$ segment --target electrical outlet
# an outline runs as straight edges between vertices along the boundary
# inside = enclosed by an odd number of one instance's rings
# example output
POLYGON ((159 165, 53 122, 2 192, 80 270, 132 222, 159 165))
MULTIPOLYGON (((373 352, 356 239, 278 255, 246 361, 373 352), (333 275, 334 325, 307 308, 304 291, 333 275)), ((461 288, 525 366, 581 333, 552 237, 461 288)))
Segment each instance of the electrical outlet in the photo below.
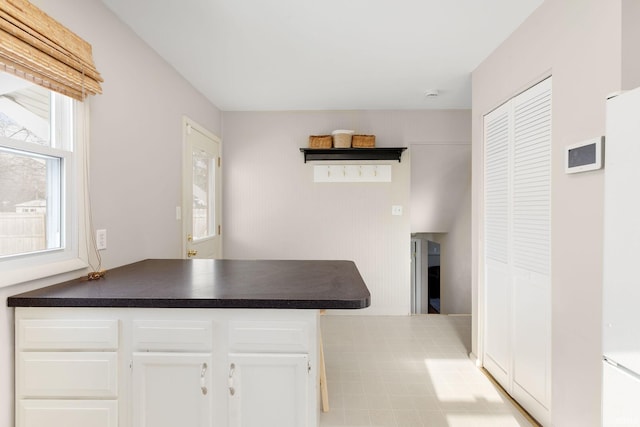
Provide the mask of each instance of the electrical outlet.
POLYGON ((392 215, 397 216, 401 216, 403 212, 403 209, 401 205, 393 205, 392 208, 392 215))
POLYGON ((106 229, 99 229, 101 230, 96 230, 96 249, 99 250, 106 250, 107 248, 107 234, 106 229))

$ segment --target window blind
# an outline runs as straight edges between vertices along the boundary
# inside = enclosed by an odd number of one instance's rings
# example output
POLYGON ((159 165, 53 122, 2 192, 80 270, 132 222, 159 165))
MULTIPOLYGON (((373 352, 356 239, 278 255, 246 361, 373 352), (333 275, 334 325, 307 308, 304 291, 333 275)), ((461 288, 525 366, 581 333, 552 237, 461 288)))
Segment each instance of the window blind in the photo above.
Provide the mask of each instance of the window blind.
POLYGON ((91 45, 26 0, 0 0, 0 69, 47 88, 81 101, 89 95, 94 95, 102 92, 100 83, 104 81, 94 66, 91 45))

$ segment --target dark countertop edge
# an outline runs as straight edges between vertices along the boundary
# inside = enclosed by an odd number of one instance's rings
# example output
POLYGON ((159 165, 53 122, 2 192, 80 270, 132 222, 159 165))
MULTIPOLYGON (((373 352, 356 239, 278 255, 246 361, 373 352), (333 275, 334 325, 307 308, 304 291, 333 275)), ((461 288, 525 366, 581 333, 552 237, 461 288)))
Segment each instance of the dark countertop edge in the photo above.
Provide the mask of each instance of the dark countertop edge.
POLYGON ((230 299, 219 300, 201 299, 182 299, 124 298, 120 299, 106 298, 45 298, 9 297, 6 304, 10 307, 32 307, 103 308, 161 308, 212 309, 216 308, 225 309, 360 309, 370 307, 370 295, 365 299, 333 301, 315 300, 308 300, 230 299))

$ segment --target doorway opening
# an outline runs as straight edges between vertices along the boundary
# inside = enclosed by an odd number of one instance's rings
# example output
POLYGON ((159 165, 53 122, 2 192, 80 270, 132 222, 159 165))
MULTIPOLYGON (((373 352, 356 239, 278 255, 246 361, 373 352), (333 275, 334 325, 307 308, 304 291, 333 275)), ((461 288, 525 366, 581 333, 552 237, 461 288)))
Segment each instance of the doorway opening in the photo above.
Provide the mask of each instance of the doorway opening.
POLYGON ((440 300, 440 244, 432 241, 427 241, 428 253, 427 278, 428 276, 428 313, 440 313, 441 309, 440 300))
POLYGON ((412 291, 412 314, 441 314, 440 270, 441 266, 440 257, 440 243, 432 240, 414 237, 411 241, 412 265, 411 273, 412 291))

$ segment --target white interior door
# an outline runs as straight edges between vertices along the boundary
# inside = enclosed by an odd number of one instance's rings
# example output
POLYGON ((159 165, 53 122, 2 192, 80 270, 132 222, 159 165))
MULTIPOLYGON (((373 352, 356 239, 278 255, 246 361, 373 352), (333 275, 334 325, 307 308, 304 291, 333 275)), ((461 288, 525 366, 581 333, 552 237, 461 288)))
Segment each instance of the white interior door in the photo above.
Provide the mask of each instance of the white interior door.
POLYGON ((547 79, 513 99, 513 144, 512 161, 513 169, 511 233, 511 287, 513 354, 512 359, 513 396, 535 417, 544 424, 549 412, 551 391, 551 173, 551 128, 552 122, 551 79, 547 79))
POLYGON ((551 77, 515 97, 485 116, 484 131, 485 148, 484 165, 484 294, 483 365, 511 395, 536 418, 544 424, 548 422, 551 390, 551 254, 551 77))
POLYGON ((220 139, 186 117, 183 124, 184 151, 183 158, 183 257, 188 258, 222 258, 222 253, 221 227, 222 229, 221 206, 221 172, 220 139))
POLYGON ((485 170, 484 194, 485 260, 485 277, 484 366, 505 389, 509 390, 510 380, 511 340, 510 307, 509 262, 510 254, 508 243, 508 237, 510 233, 510 206, 509 202, 511 185, 509 162, 509 145, 512 138, 512 121, 510 104, 507 103, 485 116, 484 130, 485 148, 484 166, 485 170))

